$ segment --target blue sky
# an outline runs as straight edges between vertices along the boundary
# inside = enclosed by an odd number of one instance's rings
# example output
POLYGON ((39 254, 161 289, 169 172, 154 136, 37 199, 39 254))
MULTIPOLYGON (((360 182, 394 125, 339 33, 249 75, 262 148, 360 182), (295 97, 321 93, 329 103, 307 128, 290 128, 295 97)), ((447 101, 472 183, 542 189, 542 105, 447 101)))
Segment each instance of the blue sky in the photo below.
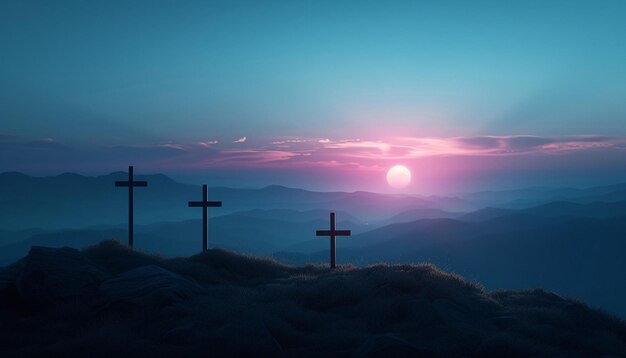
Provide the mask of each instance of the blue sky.
MULTIPOLYGON (((18 1, 4 0, 0 6, 0 133, 13 144, 4 144, 3 168, 27 170, 54 172, 54 166, 43 168, 20 147, 23 143, 54 141, 74 154, 58 154, 55 158, 76 157, 76 152, 93 151, 119 157, 111 148, 121 146, 158 147, 210 143, 219 151, 242 147, 256 151, 276 152, 271 143, 292 139, 399 143, 398 138, 452 138, 484 136, 533 136, 554 138, 597 135, 621 138, 626 134, 626 1, 345 1, 18 1), (12 161, 7 153, 19 152, 20 162, 12 161), (232 143, 245 136, 246 142, 232 143)), ((88 169, 83 162, 58 159, 57 171, 88 169)), ((598 181, 626 178, 622 176, 598 171, 598 181)), ((191 169, 178 169, 177 173, 193 176, 191 169)), ((160 171, 174 171, 164 164, 160 171)))

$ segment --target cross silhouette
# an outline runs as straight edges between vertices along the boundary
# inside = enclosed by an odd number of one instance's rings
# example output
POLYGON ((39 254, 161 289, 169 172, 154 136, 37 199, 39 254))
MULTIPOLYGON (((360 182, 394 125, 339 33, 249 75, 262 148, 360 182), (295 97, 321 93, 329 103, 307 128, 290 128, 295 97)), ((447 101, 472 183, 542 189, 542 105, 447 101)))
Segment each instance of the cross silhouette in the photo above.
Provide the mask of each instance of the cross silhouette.
POLYGON ((336 230, 335 212, 330 212, 330 230, 316 230, 316 236, 330 236, 330 268, 333 269, 336 267, 336 236, 351 236, 351 230, 336 230))
POLYGON ((133 209, 134 205, 133 194, 133 187, 147 187, 147 181, 133 181, 133 166, 129 166, 129 172, 128 170, 129 177, 128 181, 116 181, 115 184, 116 187, 128 187, 129 199, 129 213, 128 211, 129 219, 129 230, 128 228, 129 236, 129 245, 132 249, 133 245, 133 209))
POLYGON ((202 201, 189 201, 188 204, 189 207, 203 207, 203 251, 207 251, 208 247, 208 207, 222 207, 222 201, 208 201, 207 189, 207 185, 205 184, 202 189, 203 189, 203 197, 202 201))

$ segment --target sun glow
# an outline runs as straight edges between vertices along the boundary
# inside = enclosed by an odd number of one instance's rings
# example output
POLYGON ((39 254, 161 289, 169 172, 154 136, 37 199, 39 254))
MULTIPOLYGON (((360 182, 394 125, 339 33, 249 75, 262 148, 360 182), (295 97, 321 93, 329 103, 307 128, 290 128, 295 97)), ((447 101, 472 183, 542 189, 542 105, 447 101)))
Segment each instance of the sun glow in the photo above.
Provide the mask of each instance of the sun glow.
POLYGON ((411 173, 407 167, 400 165, 396 165, 389 169, 386 175, 386 179, 388 183, 392 188, 401 189, 406 187, 410 184, 411 180, 411 173))

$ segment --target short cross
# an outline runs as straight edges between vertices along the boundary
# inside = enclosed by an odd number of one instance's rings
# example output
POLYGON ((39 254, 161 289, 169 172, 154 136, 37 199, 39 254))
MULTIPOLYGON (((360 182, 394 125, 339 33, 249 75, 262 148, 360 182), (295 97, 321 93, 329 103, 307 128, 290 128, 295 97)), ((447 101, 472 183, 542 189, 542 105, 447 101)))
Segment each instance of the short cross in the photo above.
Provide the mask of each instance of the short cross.
POLYGON ((129 166, 129 177, 128 181, 116 181, 115 184, 116 187, 128 187, 129 199, 129 213, 128 211, 129 219, 129 245, 132 249, 133 245, 133 201, 134 203, 133 196, 133 187, 147 187, 147 181, 133 181, 133 166, 129 166))
POLYGON ((207 196, 208 198, 207 191, 207 185, 203 185, 203 197, 202 201, 189 201, 188 204, 189 207, 203 207, 203 251, 206 251, 208 248, 208 207, 222 207, 222 201, 208 201, 207 196))
POLYGON ((316 236, 330 236, 330 268, 333 269, 336 267, 336 236, 351 236, 351 230, 336 230, 335 213, 331 211, 330 216, 330 230, 316 230, 316 236))

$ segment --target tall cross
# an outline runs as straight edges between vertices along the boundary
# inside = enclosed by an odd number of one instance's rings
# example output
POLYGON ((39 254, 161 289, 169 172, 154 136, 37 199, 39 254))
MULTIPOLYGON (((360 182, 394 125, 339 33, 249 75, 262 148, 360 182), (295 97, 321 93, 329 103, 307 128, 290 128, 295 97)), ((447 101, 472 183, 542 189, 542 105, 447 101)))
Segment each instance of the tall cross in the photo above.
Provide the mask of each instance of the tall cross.
POLYGON ((330 268, 333 269, 336 267, 336 236, 351 236, 351 230, 336 230, 335 212, 330 212, 330 230, 316 230, 316 236, 330 236, 330 268))
POLYGON ((129 221, 129 227, 128 231, 129 235, 129 245, 132 249, 133 245, 133 208, 134 204, 133 195, 133 187, 147 187, 147 181, 133 181, 133 166, 129 166, 128 176, 129 175, 128 181, 116 181, 115 184, 116 187, 128 187, 129 199, 129 209, 128 213, 129 221))
POLYGON ((203 251, 206 251, 208 248, 208 207, 222 207, 222 201, 208 201, 207 187, 206 183, 203 187, 203 197, 202 201, 189 201, 188 204, 189 207, 203 207, 203 251))

